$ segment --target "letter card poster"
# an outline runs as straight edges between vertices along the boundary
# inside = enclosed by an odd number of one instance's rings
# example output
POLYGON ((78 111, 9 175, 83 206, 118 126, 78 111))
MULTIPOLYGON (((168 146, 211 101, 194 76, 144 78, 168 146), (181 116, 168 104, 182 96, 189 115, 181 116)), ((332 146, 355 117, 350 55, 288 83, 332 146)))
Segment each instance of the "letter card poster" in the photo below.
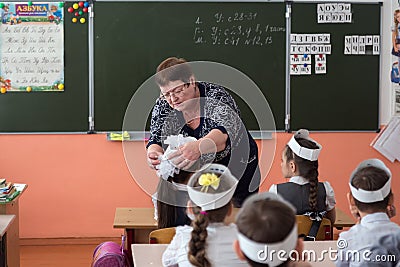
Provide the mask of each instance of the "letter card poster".
POLYGON ((64 91, 64 60, 63 53, 64 49, 63 18, 63 5, 56 2, 49 3, 43 2, 34 3, 12 2, 4 2, 0 4, 0 16, 1 20, 0 27, 0 87, 1 93, 10 92, 53 91, 64 91))

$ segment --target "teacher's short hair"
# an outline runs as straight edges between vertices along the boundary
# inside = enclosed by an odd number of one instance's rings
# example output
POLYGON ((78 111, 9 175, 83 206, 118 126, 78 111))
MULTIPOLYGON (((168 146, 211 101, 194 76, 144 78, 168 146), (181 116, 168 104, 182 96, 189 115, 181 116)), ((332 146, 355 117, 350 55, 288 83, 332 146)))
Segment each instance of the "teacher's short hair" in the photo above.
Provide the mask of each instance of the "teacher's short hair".
POLYGON ((181 81, 185 83, 189 83, 191 78, 193 74, 191 68, 185 59, 181 58, 174 57, 170 57, 161 62, 157 68, 155 78, 156 83, 160 86, 163 86, 167 84, 172 81, 181 81))

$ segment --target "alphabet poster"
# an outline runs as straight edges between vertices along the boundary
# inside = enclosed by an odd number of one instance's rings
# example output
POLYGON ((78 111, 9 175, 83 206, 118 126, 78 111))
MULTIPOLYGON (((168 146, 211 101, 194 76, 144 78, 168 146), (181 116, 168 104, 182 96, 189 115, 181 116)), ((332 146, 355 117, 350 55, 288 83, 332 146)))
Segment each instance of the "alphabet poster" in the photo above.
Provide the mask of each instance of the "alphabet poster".
POLYGON ((64 49, 63 30, 63 10, 62 3, 52 2, 24 3, 14 2, 0 3, 0 16, 1 20, 0 29, 0 86, 1 93, 12 92, 53 91, 64 91, 64 60, 63 53, 64 49))

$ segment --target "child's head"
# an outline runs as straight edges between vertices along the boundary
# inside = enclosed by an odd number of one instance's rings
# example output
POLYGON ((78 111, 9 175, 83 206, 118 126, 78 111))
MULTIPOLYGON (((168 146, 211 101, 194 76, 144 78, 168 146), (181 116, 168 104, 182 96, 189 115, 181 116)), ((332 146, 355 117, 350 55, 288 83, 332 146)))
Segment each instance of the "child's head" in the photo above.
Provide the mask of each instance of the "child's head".
POLYGON ((317 200, 318 170, 318 157, 321 150, 322 146, 309 137, 309 132, 303 129, 296 132, 285 147, 283 152, 281 165, 282 169, 282 174, 287 178, 298 175, 308 180, 310 185, 310 198, 309 200, 311 209, 316 209, 317 204, 317 200))
POLYGON ((387 207, 390 203, 392 197, 391 186, 391 172, 380 159, 369 159, 360 163, 351 175, 349 184, 351 192, 351 196, 349 198, 350 203, 352 204, 352 200, 359 211, 366 213, 385 212, 387 207))
POLYGON ((183 215, 178 212, 178 210, 187 205, 187 198, 182 197, 182 195, 187 194, 187 190, 186 185, 192 173, 180 169, 179 173, 175 173, 172 177, 171 175, 167 180, 160 178, 159 183, 157 189, 157 218, 158 228, 164 228, 177 226, 176 223, 180 218, 183 222, 182 218, 177 217, 183 215))
POLYGON ((231 199, 238 183, 238 181, 225 166, 217 164, 211 164, 206 168, 194 174, 190 179, 188 183, 188 191, 190 199, 194 206, 190 207, 195 216, 195 218, 192 223, 193 228, 192 237, 189 243, 189 260, 192 265, 202 267, 210 266, 210 262, 207 260, 205 249, 206 249, 207 227, 209 223, 219 222, 223 222, 225 218, 229 215, 232 209, 231 199))
POLYGON ((238 229, 238 239, 233 245, 240 259, 246 259, 250 266, 276 266, 281 265, 285 261, 277 257, 277 252, 285 254, 285 258, 289 257, 290 253, 296 249, 301 253, 301 249, 302 242, 298 237, 296 217, 295 216, 296 212, 293 206, 276 194, 265 192, 247 198, 236 218, 236 222, 238 229), (276 252, 271 258, 269 256, 272 249, 276 252))
POLYGON ((396 9, 394 12, 394 22, 396 26, 399 22, 400 20, 400 9, 396 9))

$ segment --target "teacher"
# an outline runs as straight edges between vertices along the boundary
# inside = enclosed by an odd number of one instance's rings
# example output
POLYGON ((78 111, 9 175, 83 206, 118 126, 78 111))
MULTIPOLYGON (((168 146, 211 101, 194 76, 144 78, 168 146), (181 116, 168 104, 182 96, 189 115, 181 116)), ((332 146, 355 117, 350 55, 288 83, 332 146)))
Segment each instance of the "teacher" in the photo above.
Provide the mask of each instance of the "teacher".
POLYGON ((147 146, 147 158, 149 166, 156 169, 160 162, 159 157, 164 154, 165 145, 163 141, 169 136, 181 134, 194 137, 198 140, 187 143, 179 147, 177 151, 168 155, 168 159, 179 169, 192 170, 194 166, 202 165, 206 163, 218 163, 228 167, 234 176, 238 178, 239 182, 233 197, 233 203, 235 207, 240 207, 246 197, 258 191, 261 176, 258 164, 258 148, 256 143, 241 121, 239 108, 232 97, 223 86, 207 82, 197 81, 188 62, 181 58, 171 57, 163 61, 157 68, 155 79, 160 89, 160 95, 153 108, 150 129, 150 136, 147 146))

